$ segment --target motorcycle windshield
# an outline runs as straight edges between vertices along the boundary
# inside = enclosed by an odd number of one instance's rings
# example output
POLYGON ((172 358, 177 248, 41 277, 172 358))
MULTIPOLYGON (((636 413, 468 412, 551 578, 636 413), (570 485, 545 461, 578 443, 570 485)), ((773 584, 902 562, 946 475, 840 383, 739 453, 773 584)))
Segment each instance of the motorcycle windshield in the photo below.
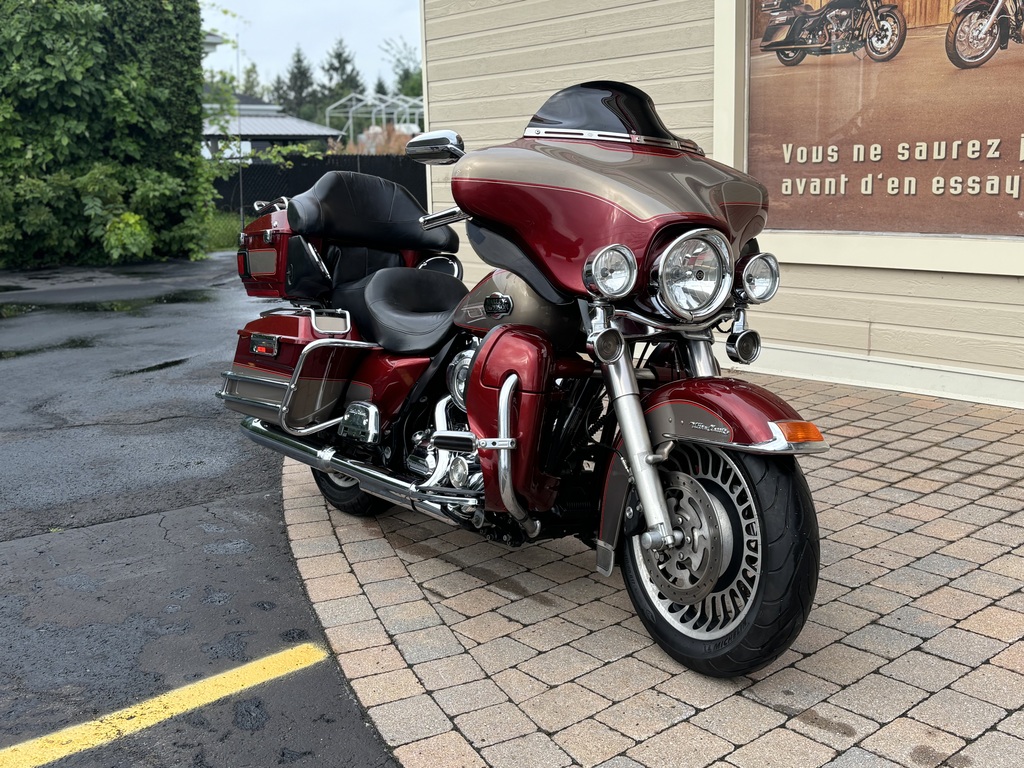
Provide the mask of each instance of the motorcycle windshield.
MULTIPOLYGON (((627 245, 637 257, 641 270, 650 267, 662 242, 658 232, 710 226, 722 232, 737 250, 764 227, 768 203, 766 189, 750 176, 708 159, 694 142, 674 135, 663 124, 646 93, 625 84, 602 82, 573 86, 551 96, 528 124, 523 138, 509 144, 468 153, 453 167, 452 190, 455 201, 480 226, 510 236, 547 279, 563 293, 586 295, 582 277, 583 264, 592 253, 611 244, 627 245)), ((479 255, 487 262, 489 254, 480 250, 479 255)))
POLYGON ((607 141, 619 141, 683 149, 703 155, 703 151, 694 141, 676 136, 667 129, 656 112, 652 101, 646 93, 628 84, 599 81, 572 86, 552 95, 534 116, 524 133, 525 137, 536 136, 590 138, 607 141))

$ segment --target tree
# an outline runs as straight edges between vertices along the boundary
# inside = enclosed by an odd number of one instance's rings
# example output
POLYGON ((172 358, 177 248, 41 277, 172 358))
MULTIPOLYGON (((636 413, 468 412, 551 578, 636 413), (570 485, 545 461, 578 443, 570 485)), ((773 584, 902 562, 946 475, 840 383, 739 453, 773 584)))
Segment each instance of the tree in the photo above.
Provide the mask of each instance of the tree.
POLYGON ((310 119, 315 117, 316 107, 313 103, 316 86, 313 71, 301 48, 297 46, 293 54, 291 62, 285 76, 285 90, 279 99, 286 112, 304 119, 310 119))
POLYGON ((393 39, 385 40, 381 48, 391 65, 395 80, 393 94, 414 97, 422 97, 423 93, 422 75, 420 58, 417 49, 400 37, 397 41, 393 39))
POLYGON ((257 67, 255 63, 251 63, 243 70, 242 83, 238 93, 254 98, 263 99, 267 90, 260 82, 257 67))
POLYGON ((378 76, 376 83, 375 82, 374 92, 379 95, 388 95, 388 90, 387 85, 382 77, 378 76))
POLYGON ((199 3, 180 0, 49 0, 45 3, 6 0, 0 34, 0 264, 21 268, 77 263, 92 264, 134 259, 198 256, 214 190, 199 152, 202 130, 202 39, 199 3))
POLYGON ((328 53, 325 61, 321 66, 325 79, 321 89, 321 96, 325 108, 352 93, 362 93, 365 88, 363 80, 355 66, 354 61, 345 44, 343 39, 339 38, 328 53))

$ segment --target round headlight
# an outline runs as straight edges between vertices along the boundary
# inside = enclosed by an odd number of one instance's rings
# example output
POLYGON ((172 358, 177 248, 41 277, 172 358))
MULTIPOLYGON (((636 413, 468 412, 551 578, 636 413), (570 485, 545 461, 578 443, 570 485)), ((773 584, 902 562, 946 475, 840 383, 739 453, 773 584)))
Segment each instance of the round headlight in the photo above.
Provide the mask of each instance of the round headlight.
POLYGON ((751 303, 758 304, 769 301, 776 293, 780 284, 780 270, 776 257, 768 253, 761 253, 756 255, 745 265, 742 275, 742 288, 747 298, 751 303))
POLYGON ((701 229, 690 232, 671 243, 655 264, 652 277, 658 288, 661 300, 670 311, 684 320, 699 321, 711 316, 721 308, 728 296, 732 286, 732 260, 730 247, 727 240, 719 233, 710 229, 701 229))
POLYGON ((613 299, 623 298, 633 290, 637 276, 637 263, 634 255, 630 249, 623 245, 610 245, 594 253, 586 260, 583 270, 583 280, 585 288, 593 295, 613 299))

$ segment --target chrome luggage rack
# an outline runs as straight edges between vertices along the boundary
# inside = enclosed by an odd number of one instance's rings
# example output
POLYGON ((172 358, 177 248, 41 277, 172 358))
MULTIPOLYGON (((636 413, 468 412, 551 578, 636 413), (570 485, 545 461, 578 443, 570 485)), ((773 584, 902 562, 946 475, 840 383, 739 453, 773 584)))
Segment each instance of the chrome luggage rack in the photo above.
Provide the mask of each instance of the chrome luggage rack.
MULTIPOLYGON (((289 423, 290 410, 301 379, 303 368, 311 353, 322 348, 354 348, 367 350, 380 349, 378 344, 334 337, 347 334, 351 327, 349 313, 344 310, 332 310, 316 309, 307 306, 295 308, 276 308, 262 312, 261 317, 277 314, 309 314, 313 331, 328 338, 313 340, 302 349, 290 379, 286 381, 279 379, 227 371, 221 373, 225 380, 223 389, 215 395, 226 402, 242 406, 241 411, 277 424, 287 433, 296 436, 304 436, 336 426, 343 421, 344 416, 305 426, 293 425, 289 423), (245 386, 264 396, 248 396, 236 394, 240 385, 245 386), (273 395, 281 391, 280 399, 273 395)), ((323 405, 326 378, 321 384, 317 399, 318 406, 323 405)))

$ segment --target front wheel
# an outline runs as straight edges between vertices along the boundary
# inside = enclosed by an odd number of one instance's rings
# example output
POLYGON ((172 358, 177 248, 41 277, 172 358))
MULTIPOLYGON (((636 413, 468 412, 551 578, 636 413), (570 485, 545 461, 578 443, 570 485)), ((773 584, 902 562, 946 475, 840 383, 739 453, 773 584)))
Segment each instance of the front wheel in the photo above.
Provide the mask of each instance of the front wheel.
POLYGON ((680 663, 706 675, 729 678, 749 673, 770 663, 788 648, 805 624, 815 594, 819 563, 818 529, 810 492, 794 457, 770 457, 735 452, 704 445, 684 444, 677 446, 660 468, 661 478, 673 527, 685 536, 681 545, 657 552, 642 548, 639 534, 625 540, 622 567, 626 589, 644 625, 661 648, 680 663))
POLYGON ((362 517, 369 517, 377 514, 387 507, 386 502, 362 491, 355 479, 343 474, 312 469, 312 474, 315 482, 327 502, 340 511, 353 516, 362 517))
POLYGON ((981 35, 990 14, 977 11, 955 15, 948 26, 945 41, 945 51, 950 62, 962 69, 978 68, 994 56, 998 47, 999 25, 993 22, 986 35, 981 35))
POLYGON ((898 9, 892 9, 880 13, 878 19, 878 30, 874 31, 869 28, 866 44, 866 53, 872 60, 882 62, 890 60, 898 54, 906 41, 907 33, 907 24, 903 13, 898 9))

